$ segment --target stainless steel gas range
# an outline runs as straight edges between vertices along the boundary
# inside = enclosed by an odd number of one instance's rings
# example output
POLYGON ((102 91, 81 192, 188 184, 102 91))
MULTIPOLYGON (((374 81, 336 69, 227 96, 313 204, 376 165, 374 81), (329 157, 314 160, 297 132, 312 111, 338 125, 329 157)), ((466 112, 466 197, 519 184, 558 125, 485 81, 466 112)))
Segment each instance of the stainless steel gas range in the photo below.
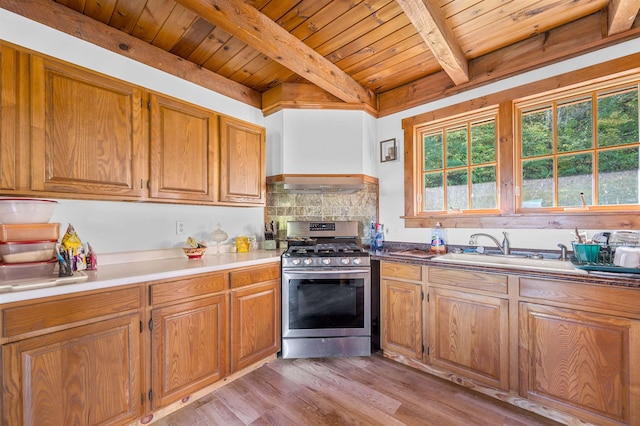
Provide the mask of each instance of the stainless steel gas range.
POLYGON ((297 222, 288 222, 287 235, 290 246, 282 256, 282 358, 300 358, 346 356, 366 356, 371 354, 371 271, 369 254, 358 245, 358 223, 353 221, 323 222, 297 222))

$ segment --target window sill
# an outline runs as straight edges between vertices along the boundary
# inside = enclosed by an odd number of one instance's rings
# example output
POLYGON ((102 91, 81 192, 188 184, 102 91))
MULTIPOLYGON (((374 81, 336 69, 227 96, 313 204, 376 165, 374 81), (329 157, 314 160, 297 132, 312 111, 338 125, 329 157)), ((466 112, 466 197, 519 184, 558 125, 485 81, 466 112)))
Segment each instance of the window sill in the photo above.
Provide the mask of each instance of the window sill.
POLYGON ((402 216, 405 222, 405 228, 432 228, 439 222, 444 228, 481 228, 516 229, 520 228, 543 229, 572 229, 576 227, 583 229, 640 229, 640 213, 635 211, 616 212, 572 211, 542 213, 486 214, 463 213, 455 214, 426 214, 415 216, 402 216))

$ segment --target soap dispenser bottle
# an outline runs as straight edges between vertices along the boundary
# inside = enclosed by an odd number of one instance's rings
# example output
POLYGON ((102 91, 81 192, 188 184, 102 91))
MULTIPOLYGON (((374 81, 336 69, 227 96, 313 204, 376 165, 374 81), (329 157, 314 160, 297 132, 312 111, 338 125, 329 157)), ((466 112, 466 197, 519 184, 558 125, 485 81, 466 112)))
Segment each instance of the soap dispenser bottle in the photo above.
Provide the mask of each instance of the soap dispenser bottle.
POLYGON ((437 222, 435 227, 433 228, 430 249, 431 252, 437 254, 443 254, 447 252, 445 241, 445 230, 442 226, 440 222, 437 222))

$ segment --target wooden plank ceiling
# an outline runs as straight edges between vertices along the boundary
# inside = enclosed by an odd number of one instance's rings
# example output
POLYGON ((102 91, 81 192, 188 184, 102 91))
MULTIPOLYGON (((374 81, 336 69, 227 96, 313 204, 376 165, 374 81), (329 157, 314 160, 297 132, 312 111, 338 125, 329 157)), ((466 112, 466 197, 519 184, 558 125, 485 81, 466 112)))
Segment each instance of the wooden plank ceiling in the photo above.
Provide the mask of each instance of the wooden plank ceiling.
POLYGON ((282 108, 361 108, 377 116, 388 115, 426 102, 559 60, 640 36, 639 0, 196 0, 0 0, 1 7, 186 79, 262 109, 266 115, 282 108))

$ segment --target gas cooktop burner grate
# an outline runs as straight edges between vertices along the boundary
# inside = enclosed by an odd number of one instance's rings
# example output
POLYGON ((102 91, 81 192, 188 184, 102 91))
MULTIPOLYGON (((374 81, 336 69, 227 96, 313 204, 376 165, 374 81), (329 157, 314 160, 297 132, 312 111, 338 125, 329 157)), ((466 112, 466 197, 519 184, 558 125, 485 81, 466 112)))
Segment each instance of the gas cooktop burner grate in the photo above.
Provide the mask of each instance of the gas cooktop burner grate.
POLYGON ((310 246, 296 246, 288 248, 288 254, 292 256, 299 255, 307 256, 324 255, 336 255, 361 254, 365 253, 364 249, 354 243, 324 243, 310 246))

